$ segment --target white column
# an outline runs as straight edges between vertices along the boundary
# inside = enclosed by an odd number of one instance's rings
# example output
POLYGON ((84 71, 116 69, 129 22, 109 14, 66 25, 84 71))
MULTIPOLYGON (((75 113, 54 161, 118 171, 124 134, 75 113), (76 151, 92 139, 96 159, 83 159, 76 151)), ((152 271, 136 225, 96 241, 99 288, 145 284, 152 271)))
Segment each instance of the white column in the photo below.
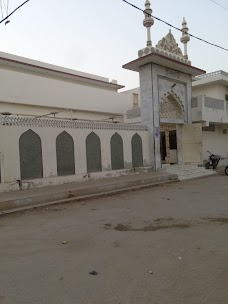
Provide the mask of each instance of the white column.
POLYGON ((161 166, 160 140, 160 119, 158 95, 157 83, 157 79, 153 78, 152 64, 148 64, 140 68, 139 75, 140 73, 140 84, 141 106, 141 112, 142 124, 147 126, 149 132, 150 144, 150 149, 151 165, 156 172, 161 166))
POLYGON ((187 43, 184 43, 184 55, 186 59, 188 58, 187 51, 187 43))
POLYGON ((152 46, 151 33, 151 29, 149 26, 147 29, 147 46, 152 46))

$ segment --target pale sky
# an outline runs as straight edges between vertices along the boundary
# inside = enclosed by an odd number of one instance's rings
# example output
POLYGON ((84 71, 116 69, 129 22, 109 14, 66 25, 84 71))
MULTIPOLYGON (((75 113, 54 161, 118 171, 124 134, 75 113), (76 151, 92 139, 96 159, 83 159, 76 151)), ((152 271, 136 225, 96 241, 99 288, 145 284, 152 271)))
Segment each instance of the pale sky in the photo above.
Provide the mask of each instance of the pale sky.
MULTIPOLYGON (((125 85, 127 89, 139 86, 138 73, 122 69, 122 65, 137 58, 138 50, 146 46, 146 29, 142 26, 143 13, 127 5, 121 0, 31 0, 11 17, 8 25, 0 24, 0 51, 9 53, 98 75, 118 80, 118 83, 125 85)), ((153 15, 158 17, 180 28, 184 15, 188 24, 189 32, 204 39, 228 48, 227 22, 228 18, 228 11, 221 8, 208 0, 151 0, 153 15)), ((188 45, 189 57, 193 65, 210 72, 222 69, 228 72, 228 52, 213 47, 192 38, 188 45)), ((152 40, 153 46, 168 33, 169 27, 156 20, 152 30, 152 40)), ((9 0, 9 12, 10 12, 25 0, 9 0)), ((144 9, 145 0, 128 0, 134 4, 144 9)), ((173 29, 172 32, 183 50, 183 46, 180 42, 181 33, 173 29)), ((228 0, 216 0, 222 5, 228 8, 228 0)))

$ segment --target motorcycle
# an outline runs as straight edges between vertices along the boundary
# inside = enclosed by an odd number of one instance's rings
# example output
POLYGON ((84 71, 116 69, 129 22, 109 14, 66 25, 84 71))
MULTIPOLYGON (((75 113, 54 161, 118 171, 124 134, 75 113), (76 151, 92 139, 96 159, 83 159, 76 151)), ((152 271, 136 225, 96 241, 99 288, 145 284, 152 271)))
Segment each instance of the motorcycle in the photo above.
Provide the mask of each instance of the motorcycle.
POLYGON ((228 175, 228 165, 225 169, 225 174, 228 175))
MULTIPOLYGON (((206 169, 210 169, 212 167, 214 169, 216 169, 218 165, 220 160, 221 160, 221 157, 219 155, 215 155, 213 154, 209 151, 206 151, 210 154, 209 156, 209 160, 210 161, 206 162, 205 167, 206 169)), ((227 170, 227 175, 228 173, 228 168, 227 170)))

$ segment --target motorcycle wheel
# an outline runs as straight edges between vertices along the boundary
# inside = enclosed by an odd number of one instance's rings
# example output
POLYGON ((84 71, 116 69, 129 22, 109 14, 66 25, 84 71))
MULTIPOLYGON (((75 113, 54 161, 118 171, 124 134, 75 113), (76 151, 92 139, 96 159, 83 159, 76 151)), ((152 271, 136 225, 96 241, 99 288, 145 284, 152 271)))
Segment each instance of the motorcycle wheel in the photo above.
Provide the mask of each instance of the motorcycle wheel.
POLYGON ((225 174, 228 175, 228 165, 225 169, 225 174))
POLYGON ((210 165, 211 166, 209 162, 208 161, 205 165, 205 166, 206 169, 210 169, 210 165))

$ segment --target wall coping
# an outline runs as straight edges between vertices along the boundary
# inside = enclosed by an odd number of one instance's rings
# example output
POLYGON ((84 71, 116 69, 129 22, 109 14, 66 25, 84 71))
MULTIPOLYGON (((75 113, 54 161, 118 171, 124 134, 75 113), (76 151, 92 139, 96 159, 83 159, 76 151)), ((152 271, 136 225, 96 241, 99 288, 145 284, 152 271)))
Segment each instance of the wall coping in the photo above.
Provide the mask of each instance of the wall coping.
POLYGON ((92 129, 115 130, 122 130, 147 131, 147 127, 143 125, 139 125, 126 123, 110 123, 104 122, 84 121, 70 120, 50 119, 36 118, 26 117, 4 116, 0 116, 0 124, 7 127, 11 126, 32 127, 44 127, 59 128, 82 129, 92 129))

